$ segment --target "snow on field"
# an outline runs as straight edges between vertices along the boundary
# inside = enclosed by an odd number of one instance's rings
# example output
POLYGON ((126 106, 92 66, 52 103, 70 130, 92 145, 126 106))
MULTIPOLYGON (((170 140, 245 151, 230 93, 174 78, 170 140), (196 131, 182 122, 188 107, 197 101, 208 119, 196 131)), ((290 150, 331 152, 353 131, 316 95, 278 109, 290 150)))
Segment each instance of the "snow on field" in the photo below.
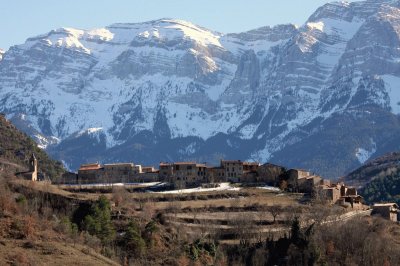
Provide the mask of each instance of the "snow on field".
POLYGON ((219 191, 227 191, 225 190, 232 191, 237 191, 241 189, 239 188, 233 187, 229 184, 231 183, 221 183, 219 187, 213 188, 204 188, 200 187, 189 189, 181 189, 168 191, 158 192, 154 192, 156 193, 169 194, 173 194, 178 193, 176 194, 185 193, 193 193, 200 192, 219 191))
POLYGON ((270 186, 265 186, 261 187, 258 187, 256 188, 268 190, 276 192, 280 192, 281 190, 279 188, 270 186))
POLYGON ((146 182, 144 183, 103 183, 85 184, 65 184, 65 186, 69 186, 72 187, 76 186, 83 187, 101 187, 120 186, 141 186, 146 187, 159 186, 165 183, 157 182, 146 182))

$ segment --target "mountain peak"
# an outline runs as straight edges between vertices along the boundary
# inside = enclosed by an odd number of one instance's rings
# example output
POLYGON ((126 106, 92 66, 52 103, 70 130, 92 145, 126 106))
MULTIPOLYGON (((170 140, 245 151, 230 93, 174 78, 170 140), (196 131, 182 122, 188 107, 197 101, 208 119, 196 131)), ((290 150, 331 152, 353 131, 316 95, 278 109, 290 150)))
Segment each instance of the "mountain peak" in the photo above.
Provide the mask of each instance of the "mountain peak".
POLYGON ((145 40, 147 39, 160 40, 176 40, 183 39, 195 41, 195 42, 204 46, 212 45, 217 46, 221 46, 218 40, 221 34, 196 25, 187 21, 178 19, 162 18, 163 19, 154 20, 142 23, 116 23, 106 27, 110 31, 116 34, 121 34, 125 38, 129 38, 132 40, 137 38, 145 40))
POLYGON ((36 139, 46 139, 53 154, 75 168, 83 158, 107 158, 111 160, 131 160, 151 164, 156 162, 198 158, 212 162, 216 158, 228 157, 266 161, 272 158, 276 163, 315 170, 332 178, 360 165, 360 158, 375 155, 398 145, 400 102, 399 42, 397 34, 400 22, 397 18, 397 1, 332 2, 319 8, 300 29, 291 24, 266 27, 235 34, 221 34, 183 20, 166 18, 140 23, 117 23, 107 27, 89 30, 62 28, 28 40, 25 44, 10 48, 0 65, 0 111, 15 121, 21 113, 27 117, 18 124, 36 139), (344 144, 338 142, 344 130, 349 137, 344 144), (384 128, 385 134, 375 133, 384 128))

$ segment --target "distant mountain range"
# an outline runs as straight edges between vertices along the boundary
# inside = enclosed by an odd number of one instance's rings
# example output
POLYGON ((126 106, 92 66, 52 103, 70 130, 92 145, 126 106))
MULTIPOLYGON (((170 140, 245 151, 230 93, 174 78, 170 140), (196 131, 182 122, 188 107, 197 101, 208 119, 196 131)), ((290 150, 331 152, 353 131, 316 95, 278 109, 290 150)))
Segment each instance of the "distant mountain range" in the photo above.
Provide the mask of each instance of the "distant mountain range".
POLYGON ((383 1, 341 2, 327 4, 321 7, 300 27, 293 25, 281 25, 261 28, 242 33, 226 34, 211 31, 186 21, 165 19, 136 24, 114 24, 105 28, 86 30, 63 28, 27 40, 25 44, 13 46, 3 54, 0 63, 0 110, 21 129, 33 137, 39 145, 71 169, 75 169, 82 163, 95 161, 110 162, 127 161, 154 166, 161 161, 195 160, 215 163, 222 158, 267 161, 291 167, 301 167, 332 178, 344 175, 370 159, 390 151, 400 149, 400 55, 400 1, 383 1))

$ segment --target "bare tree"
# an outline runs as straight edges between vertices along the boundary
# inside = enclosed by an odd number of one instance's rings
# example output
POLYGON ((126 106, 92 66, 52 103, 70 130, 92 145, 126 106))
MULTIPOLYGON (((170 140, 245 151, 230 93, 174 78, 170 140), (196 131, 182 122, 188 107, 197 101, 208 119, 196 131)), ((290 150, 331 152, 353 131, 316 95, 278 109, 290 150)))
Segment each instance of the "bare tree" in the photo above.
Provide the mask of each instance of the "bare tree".
POLYGON ((281 215, 284 210, 284 208, 280 205, 270 205, 272 206, 267 206, 266 209, 273 217, 273 223, 276 223, 276 218, 280 215, 281 215))

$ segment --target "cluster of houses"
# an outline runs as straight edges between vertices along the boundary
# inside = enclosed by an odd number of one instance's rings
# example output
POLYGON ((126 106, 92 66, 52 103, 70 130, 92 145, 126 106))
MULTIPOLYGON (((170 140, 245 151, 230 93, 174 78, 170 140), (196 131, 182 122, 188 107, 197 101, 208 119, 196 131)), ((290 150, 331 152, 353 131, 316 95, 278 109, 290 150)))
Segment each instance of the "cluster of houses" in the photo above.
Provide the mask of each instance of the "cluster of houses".
POLYGON ((270 164, 266 164, 262 165, 254 162, 245 162, 238 160, 221 160, 220 165, 216 167, 194 162, 177 162, 171 163, 161 162, 158 169, 151 167, 146 167, 132 163, 122 163, 106 164, 102 165, 98 163, 84 164, 80 166, 77 174, 71 173, 64 175, 60 181, 61 183, 70 184, 114 183, 126 183, 149 182, 169 182, 183 187, 206 183, 231 182, 248 182, 257 183, 262 182, 275 184, 278 179, 278 176, 284 172, 284 168, 270 164))
POLYGON ((356 189, 346 187, 343 183, 333 184, 329 181, 308 171, 299 169, 289 169, 276 165, 268 163, 262 164, 255 162, 249 162, 238 160, 221 160, 219 166, 210 166, 205 163, 187 162, 175 162, 173 163, 161 162, 158 170, 153 167, 146 167, 132 163, 120 163, 106 164, 102 165, 98 163, 84 164, 80 167, 77 174, 73 173, 66 174, 59 182, 67 184, 122 183, 157 182, 168 182, 180 188, 194 186, 209 183, 232 182, 236 182, 248 184, 255 184, 262 183, 278 187, 291 192, 308 193, 317 193, 330 201, 335 202, 339 201, 348 202, 353 205, 361 202, 361 196, 357 195, 356 189))
MULTIPOLYGON (((358 195, 356 188, 347 186, 342 182, 334 183, 308 171, 300 169, 287 169, 281 166, 268 163, 262 164, 254 162, 246 162, 239 160, 221 160, 219 166, 210 166, 204 163, 200 164, 195 162, 179 162, 169 163, 163 162, 159 164, 159 170, 152 167, 146 167, 132 163, 122 163, 106 164, 102 165, 98 163, 86 164, 81 165, 77 173, 66 173, 58 183, 69 184, 121 183, 156 182, 166 182, 171 183, 180 188, 208 183, 231 182, 236 182, 250 184, 262 183, 281 188, 290 192, 306 193, 333 204, 337 204, 354 209, 361 209, 365 206, 362 203, 362 196, 358 195)), ((399 211, 399 206, 394 203, 385 203, 383 204, 374 204, 372 213, 396 222, 399 211)))

